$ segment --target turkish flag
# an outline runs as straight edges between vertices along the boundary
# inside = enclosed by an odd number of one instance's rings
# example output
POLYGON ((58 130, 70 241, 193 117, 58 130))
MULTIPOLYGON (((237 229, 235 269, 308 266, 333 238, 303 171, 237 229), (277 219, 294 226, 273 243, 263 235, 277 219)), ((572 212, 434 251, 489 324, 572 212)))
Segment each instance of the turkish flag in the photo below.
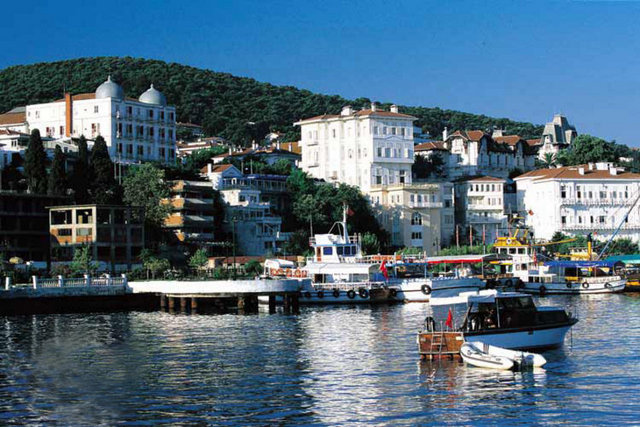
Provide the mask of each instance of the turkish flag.
POLYGON ((346 211, 347 216, 352 216, 356 213, 349 207, 347 207, 347 213, 346 211))
POLYGON ((386 266, 386 260, 383 260, 383 261, 380 267, 380 270, 385 278, 386 279, 388 280, 388 272, 386 266))
POLYGON ((449 308, 447 319, 445 323, 445 325, 449 328, 453 328, 453 318, 451 308, 449 308))

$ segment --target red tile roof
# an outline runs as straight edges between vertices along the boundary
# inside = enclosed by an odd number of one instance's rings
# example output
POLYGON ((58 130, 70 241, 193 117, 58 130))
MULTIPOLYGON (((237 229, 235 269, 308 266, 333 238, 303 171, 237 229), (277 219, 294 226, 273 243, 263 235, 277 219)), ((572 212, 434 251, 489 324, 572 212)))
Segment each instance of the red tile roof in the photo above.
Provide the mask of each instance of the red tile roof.
POLYGON ((472 177, 464 177, 457 180, 457 182, 506 182, 506 180, 499 178, 488 176, 476 176, 472 177))
POLYGON ((518 135, 505 135, 503 136, 497 136, 493 138, 495 142, 500 143, 505 143, 511 146, 517 145, 516 144, 521 141, 524 141, 523 138, 518 135))
POLYGON ((473 141, 478 141, 483 138, 482 137, 486 135, 483 131, 477 130, 472 130, 468 131, 457 131, 450 135, 448 139, 455 136, 464 138, 473 141))
POLYGON ((587 179, 591 180, 622 179, 627 179, 640 180, 640 174, 623 171, 619 171, 616 175, 612 175, 609 170, 596 170, 594 165, 594 170, 589 170, 589 165, 580 165, 578 166, 571 166, 555 168, 542 169, 531 171, 514 178, 516 180, 527 178, 531 178, 535 180, 550 179, 587 179), (579 168, 584 168, 584 174, 579 174, 579 168))
POLYGON ((530 140, 526 140, 526 142, 529 146, 533 146, 538 145, 541 143, 541 139, 528 139, 530 140))
POLYGON ((448 151, 446 147, 444 146, 444 142, 442 141, 435 141, 433 142, 428 142, 416 145, 414 148, 415 153, 416 152, 425 151, 437 150, 441 150, 448 151))
POLYGON ((24 112, 10 113, 0 114, 0 125, 21 124, 26 122, 26 113, 24 112))
MULTIPOLYGON (((80 94, 72 95, 72 99, 73 101, 77 101, 91 99, 95 99, 95 94, 96 93, 93 92, 89 93, 84 93, 80 94)), ((61 98, 53 102, 65 102, 65 98, 61 98)))
MULTIPOLYGON (((234 166, 230 164, 222 164, 220 165, 213 165, 212 168, 212 173, 220 173, 234 166)), ((201 170, 202 173, 208 173, 208 167, 206 164, 201 170)))

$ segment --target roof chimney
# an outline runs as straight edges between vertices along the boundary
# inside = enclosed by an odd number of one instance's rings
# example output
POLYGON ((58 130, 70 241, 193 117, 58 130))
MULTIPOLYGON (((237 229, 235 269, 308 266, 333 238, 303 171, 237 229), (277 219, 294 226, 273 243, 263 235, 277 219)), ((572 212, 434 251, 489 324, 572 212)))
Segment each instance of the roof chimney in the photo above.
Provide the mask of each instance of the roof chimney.
POLYGON ((390 112, 394 113, 398 113, 398 106, 394 104, 390 106, 390 112))
POLYGON ((578 168, 578 172, 580 175, 584 175, 585 173, 585 168, 582 166, 578 168))
POLYGON ((72 134, 72 98, 71 94, 67 92, 65 95, 65 136, 70 137, 72 134))
POLYGON ((590 171, 594 170, 594 165, 595 167, 594 163, 590 162, 589 164, 588 162, 588 167, 590 171))
POLYGON ((345 105, 347 106, 343 106, 341 113, 342 116, 347 116, 352 114, 353 112, 352 107, 349 105, 345 105))
POLYGON ((618 169, 616 167, 612 167, 608 170, 610 171, 610 175, 614 176, 618 175, 618 169))
POLYGON ((372 102, 371 104, 371 108, 370 108, 373 112, 377 111, 377 107, 375 102, 372 102))
POLYGON ((443 141, 446 141, 448 137, 448 130, 446 126, 445 125, 443 132, 443 141))

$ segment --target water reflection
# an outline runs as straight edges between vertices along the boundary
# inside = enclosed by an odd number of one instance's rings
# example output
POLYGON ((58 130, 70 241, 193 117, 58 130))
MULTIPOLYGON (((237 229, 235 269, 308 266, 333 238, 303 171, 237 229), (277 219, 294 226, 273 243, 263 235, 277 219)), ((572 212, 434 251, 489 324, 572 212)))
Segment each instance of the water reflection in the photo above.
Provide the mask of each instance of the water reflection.
POLYGON ((636 361, 640 335, 640 297, 623 295, 607 295, 582 298, 562 297, 539 298, 541 304, 566 306, 581 318, 564 348, 545 353, 548 362, 544 370, 519 372, 483 370, 452 361, 419 362, 415 333, 424 319, 425 305, 418 304, 372 307, 306 307, 300 315, 175 315, 164 313, 126 313, 79 315, 43 315, 0 317, 0 336, 5 344, 0 351, 0 424, 71 424, 88 425, 128 423, 209 423, 235 425, 296 424, 396 424, 541 423, 554 422, 582 424, 603 420, 613 423, 635 422, 640 411, 634 397, 640 389, 640 366, 636 361))

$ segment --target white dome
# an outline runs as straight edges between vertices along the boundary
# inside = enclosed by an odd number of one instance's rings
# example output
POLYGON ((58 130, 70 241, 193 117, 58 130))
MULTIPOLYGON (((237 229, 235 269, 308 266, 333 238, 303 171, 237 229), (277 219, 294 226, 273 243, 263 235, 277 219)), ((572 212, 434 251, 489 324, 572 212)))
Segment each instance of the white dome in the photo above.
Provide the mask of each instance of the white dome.
POLYGON ((153 84, 151 84, 150 88, 146 91, 139 97, 139 101, 144 103, 151 104, 166 106, 166 98, 161 92, 154 88, 153 84))
POLYGON ((95 98, 113 98, 121 100, 124 98, 124 92, 121 86, 116 83, 112 81, 110 76, 108 76, 108 79, 104 82, 96 89, 95 94, 95 98))

